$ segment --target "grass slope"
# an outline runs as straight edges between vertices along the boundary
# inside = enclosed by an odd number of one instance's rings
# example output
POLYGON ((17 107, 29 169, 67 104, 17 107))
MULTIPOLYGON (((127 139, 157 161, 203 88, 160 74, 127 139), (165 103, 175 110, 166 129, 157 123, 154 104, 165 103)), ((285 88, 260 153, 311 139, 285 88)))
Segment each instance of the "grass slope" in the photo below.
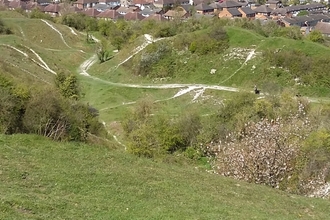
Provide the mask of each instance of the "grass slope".
POLYGON ((68 72, 75 73, 78 66, 94 52, 94 46, 86 44, 85 36, 78 32, 72 32, 68 27, 47 21, 48 25, 40 19, 30 19, 23 17, 18 13, 13 11, 0 11, 0 16, 6 25, 10 27, 13 32, 13 35, 0 35, 0 61, 2 65, 7 67, 7 71, 2 71, 2 74, 15 75, 12 79, 17 81, 24 82, 26 81, 28 85, 38 86, 38 83, 46 81, 52 84, 54 75, 41 66, 42 62, 30 49, 37 53, 44 62, 55 72, 68 72), (14 48, 18 49, 27 54, 29 56, 25 56, 14 48), (61 33, 59 33, 49 26, 50 24, 61 33))
POLYGON ((23 135, 4 136, 0 135, 0 219, 146 219, 328 219, 329 200, 314 199, 290 195, 270 188, 236 181, 207 173, 196 169, 191 166, 154 162, 148 159, 138 158, 121 151, 97 146, 91 146, 75 143, 54 143, 42 137, 23 135))

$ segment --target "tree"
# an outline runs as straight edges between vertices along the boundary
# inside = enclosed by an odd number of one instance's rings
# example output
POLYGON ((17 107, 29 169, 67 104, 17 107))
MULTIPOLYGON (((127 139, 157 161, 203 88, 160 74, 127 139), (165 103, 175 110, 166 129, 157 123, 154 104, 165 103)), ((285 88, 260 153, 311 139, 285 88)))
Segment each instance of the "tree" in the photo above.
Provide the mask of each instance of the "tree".
POLYGON ((108 50, 108 41, 104 39, 103 38, 98 46, 97 53, 98 58, 100 62, 101 63, 102 63, 109 60, 111 58, 110 53, 108 50))
POLYGON ((55 84, 63 97, 75 100, 78 100, 80 97, 80 90, 77 77, 73 74, 68 75, 68 76, 63 73, 59 73, 58 75, 57 73, 55 80, 55 84))

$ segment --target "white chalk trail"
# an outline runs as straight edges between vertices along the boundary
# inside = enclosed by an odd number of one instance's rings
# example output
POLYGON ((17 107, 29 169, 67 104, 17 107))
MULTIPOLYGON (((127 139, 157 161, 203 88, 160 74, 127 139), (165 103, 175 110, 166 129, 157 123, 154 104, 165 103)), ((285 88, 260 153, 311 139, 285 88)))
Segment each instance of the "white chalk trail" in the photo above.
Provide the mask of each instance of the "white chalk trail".
POLYGON ((4 46, 12 49, 16 51, 25 56, 25 57, 30 59, 39 66, 48 71, 56 75, 56 72, 49 68, 48 66, 41 58, 37 53, 30 48, 26 47, 28 49, 33 53, 37 56, 36 57, 43 63, 40 63, 34 59, 29 57, 28 54, 17 48, 10 45, 1 44, 1 46, 4 46))
POLYGON ((88 77, 95 78, 91 76, 90 76, 87 71, 88 71, 88 70, 91 66, 97 62, 97 56, 95 53, 93 56, 86 60, 79 66, 79 70, 80 74, 88 77))
POLYGON ((50 72, 56 75, 57 73, 50 68, 46 63, 39 55, 39 54, 36 53, 33 49, 26 47, 27 48, 37 57, 42 64, 39 64, 41 67, 50 72))
POLYGON ((189 86, 188 88, 184 89, 182 89, 177 93, 172 97, 175 98, 176 98, 192 91, 201 87, 193 86, 189 86))
POLYGON ((223 83, 229 80, 230 79, 245 66, 248 61, 252 59, 255 54, 255 49, 251 50, 247 57, 241 66, 231 75, 227 78, 220 83, 223 83))
POLYGON ((70 30, 73 35, 77 36, 77 34, 72 27, 67 26, 70 30))
POLYGON ((64 38, 62 33, 51 24, 47 21, 43 19, 40 20, 42 21, 46 24, 56 32, 59 34, 64 44, 69 48, 71 48, 67 43, 64 38))
POLYGON ((23 38, 26 39, 26 37, 24 33, 22 28, 20 26, 19 29, 20 27, 20 32, 23 38))
POLYGON ((1 44, 1 46, 4 46, 12 49, 20 53, 26 57, 28 57, 28 54, 10 45, 5 44, 1 44))
POLYGON ((116 69, 120 66, 125 63, 129 60, 135 55, 141 51, 145 48, 150 44, 158 41, 163 39, 164 38, 153 39, 153 37, 151 35, 147 34, 144 35, 145 39, 145 40, 143 44, 134 49, 131 55, 123 61, 118 64, 115 68, 116 69))
POLYGON ((205 90, 205 88, 200 88, 202 89, 197 90, 193 99, 192 102, 196 101, 200 96, 202 96, 205 90))
POLYGON ((127 150, 127 146, 123 144, 123 143, 119 141, 116 135, 109 133, 111 132, 107 129, 106 124, 103 120, 102 123, 108 134, 111 135, 118 144, 124 147, 125 151, 127 150))
POLYGON ((37 75, 30 72, 24 69, 17 65, 10 62, 8 62, 5 60, 3 61, 10 65, 28 74, 41 81, 50 85, 51 83, 45 80, 37 75))

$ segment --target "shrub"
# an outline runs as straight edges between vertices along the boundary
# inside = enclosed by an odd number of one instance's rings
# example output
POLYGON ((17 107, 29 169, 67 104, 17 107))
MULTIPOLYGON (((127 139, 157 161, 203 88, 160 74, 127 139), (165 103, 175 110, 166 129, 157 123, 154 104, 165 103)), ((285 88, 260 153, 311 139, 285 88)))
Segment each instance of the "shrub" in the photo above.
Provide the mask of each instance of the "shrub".
POLYGON ((211 144, 207 149, 214 158, 213 167, 216 173, 226 176, 230 176, 234 178, 251 182, 268 185, 278 189, 284 179, 290 179, 295 169, 295 160, 303 141, 306 137, 309 124, 305 118, 300 119, 300 114, 304 113, 303 108, 299 114, 291 116, 289 120, 284 120, 280 118, 273 120, 264 119, 254 123, 247 123, 242 132, 229 134, 225 140, 221 141, 217 144, 211 144))
POLYGON ((12 34, 12 33, 11 29, 7 27, 4 23, 0 17, 0 34, 12 34))
POLYGON ((311 33, 308 33, 310 34, 306 37, 310 40, 314 42, 321 43, 323 43, 325 40, 321 32, 317 30, 312 31, 311 33))

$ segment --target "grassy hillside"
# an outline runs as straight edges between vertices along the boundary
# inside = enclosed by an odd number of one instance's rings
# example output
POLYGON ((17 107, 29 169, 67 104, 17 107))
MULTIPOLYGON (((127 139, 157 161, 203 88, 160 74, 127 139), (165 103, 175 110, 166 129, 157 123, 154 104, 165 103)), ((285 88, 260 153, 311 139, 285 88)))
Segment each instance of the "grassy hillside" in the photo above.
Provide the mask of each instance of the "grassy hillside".
POLYGON ((12 77, 13 80, 23 82, 27 81, 29 85, 47 82, 53 84, 54 73, 63 72, 76 72, 77 67, 88 57, 90 52, 94 52, 94 46, 86 44, 85 36, 77 31, 73 31, 65 26, 55 24, 49 21, 43 21, 39 19, 28 19, 21 16, 18 12, 1 11, 0 16, 3 21, 11 30, 14 33, 10 35, 0 35, 0 49, 1 47, 0 60, 1 64, 8 69, 2 73, 12 77))
MULTIPOLYGON (((41 137, 24 135, 16 135, 8 136, 0 135, 0 219, 149 219, 328 219, 329 200, 314 199, 285 194, 277 190, 236 181, 207 173, 203 169, 199 170, 190 165, 155 162, 130 155, 120 150, 110 149, 98 146, 92 146, 76 143, 55 143, 41 137)), ((178 159, 172 157, 169 161, 178 159)))

